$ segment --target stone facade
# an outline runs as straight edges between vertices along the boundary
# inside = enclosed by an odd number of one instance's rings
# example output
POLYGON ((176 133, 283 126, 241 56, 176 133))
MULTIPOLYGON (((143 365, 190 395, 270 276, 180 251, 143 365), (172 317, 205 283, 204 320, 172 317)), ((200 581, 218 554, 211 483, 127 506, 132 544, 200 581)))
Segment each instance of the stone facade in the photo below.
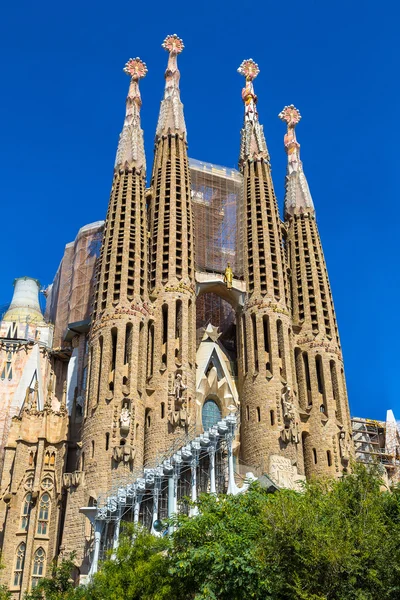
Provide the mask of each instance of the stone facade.
MULTIPOLYGON (((205 224, 194 221, 190 165, 187 153, 187 135, 179 88, 178 56, 184 45, 176 35, 167 37, 163 45, 169 53, 165 88, 156 132, 155 151, 150 188, 146 190, 146 167, 140 117, 141 102, 139 83, 148 70, 140 59, 130 59, 124 70, 130 77, 125 119, 118 146, 106 221, 83 227, 74 242, 68 244, 53 285, 48 289, 45 319, 36 311, 36 319, 23 323, 23 311, 0 324, 0 382, 2 417, 0 429, 4 465, 1 483, 0 521, 5 569, 1 575, 17 599, 46 572, 52 559, 62 553, 76 552, 76 581, 84 581, 89 571, 93 545, 92 525, 79 509, 89 510, 121 483, 142 475, 144 467, 155 466, 172 448, 233 413, 240 414, 240 428, 232 446, 238 472, 267 473, 276 484, 300 489, 305 476, 339 476, 348 469, 352 453, 350 419, 339 337, 323 252, 315 219, 314 207, 300 160, 295 128, 300 116, 294 107, 285 107, 280 116, 289 125, 284 144, 288 155, 284 222, 280 219, 272 178, 269 154, 257 111, 257 98, 252 84, 259 71, 253 60, 243 61, 245 118, 241 136, 239 172, 235 172, 236 185, 243 181, 243 194, 236 207, 238 264, 243 265, 244 278, 226 263, 224 272, 215 272, 215 247, 213 267, 207 268, 207 247, 201 249, 202 267, 196 271, 195 235, 205 224), (209 298, 218 298, 218 311, 204 319, 209 298), (196 331, 196 308, 202 314, 196 331)), ((201 213, 219 210, 212 235, 215 239, 224 216, 223 195, 213 194, 209 172, 202 185, 201 172, 197 166, 195 202, 201 203, 201 213)), ((221 255, 228 257, 232 249, 225 246, 221 255)))

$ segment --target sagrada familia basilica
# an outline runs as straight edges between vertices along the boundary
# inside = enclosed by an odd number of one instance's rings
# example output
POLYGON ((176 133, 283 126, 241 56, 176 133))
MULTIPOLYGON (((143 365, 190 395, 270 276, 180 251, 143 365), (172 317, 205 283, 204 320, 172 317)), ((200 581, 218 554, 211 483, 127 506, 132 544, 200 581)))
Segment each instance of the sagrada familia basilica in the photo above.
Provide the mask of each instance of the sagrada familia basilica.
POLYGON ((200 492, 242 494, 256 477, 271 491, 284 487, 301 489, 301 481, 317 476, 341 477, 360 452, 384 456, 387 478, 394 477, 399 457, 399 436, 391 410, 386 424, 360 419, 351 422, 338 328, 314 206, 300 156, 296 130, 301 117, 294 105, 284 107, 279 116, 285 126, 284 145, 288 158, 283 221, 279 215, 266 139, 259 119, 254 81, 260 71, 253 59, 243 61, 238 70, 244 78, 244 117, 239 150, 238 171, 188 158, 186 125, 180 94, 177 58, 184 48, 181 38, 170 34, 162 44, 168 55, 164 92, 156 130, 154 160, 147 188, 139 83, 148 70, 139 58, 128 60, 124 70, 130 79, 124 124, 119 138, 106 220, 81 227, 75 240, 68 244, 53 283, 45 291, 46 309, 40 310, 38 281, 27 276, 15 279, 13 300, 0 321, 0 540, 5 568, 0 576, 17 600, 48 574, 53 559, 75 551, 76 583, 86 583, 107 551, 117 548, 121 520, 141 522, 156 535, 162 531, 166 518, 177 511, 197 511, 185 498, 195 500, 200 492))

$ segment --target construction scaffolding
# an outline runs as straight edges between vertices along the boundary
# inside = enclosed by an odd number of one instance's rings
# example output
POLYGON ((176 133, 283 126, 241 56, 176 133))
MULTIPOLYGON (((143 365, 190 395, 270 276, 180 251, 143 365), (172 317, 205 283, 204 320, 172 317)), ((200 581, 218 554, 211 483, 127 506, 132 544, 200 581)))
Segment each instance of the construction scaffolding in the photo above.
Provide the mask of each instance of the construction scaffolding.
MULTIPOLYGON (((240 217, 243 184, 242 175, 236 170, 196 160, 190 159, 193 213, 194 217, 196 264, 197 271, 223 274, 229 262, 236 279, 243 279, 243 264, 242 255, 240 251, 242 239, 240 225, 243 221, 240 217)), ((228 346, 232 346, 235 332, 233 328, 235 321, 235 313, 231 306, 214 293, 207 293, 197 299, 196 308, 196 327, 199 341, 205 328, 210 323, 218 327, 221 333, 227 335, 229 339, 228 346)))
POLYGON ((241 231, 237 224, 241 222, 240 215, 240 209, 243 183, 242 176, 237 170, 199 161, 194 159, 189 159, 191 174, 192 197, 195 233, 196 270, 223 273, 229 261, 236 278, 243 278, 243 262, 240 250, 241 231))
POLYGON ((48 288, 47 302, 45 316, 46 320, 55 324, 54 339, 54 347, 58 348, 64 346, 64 338, 68 324, 83 321, 90 317, 92 305, 94 289, 96 261, 99 255, 100 251, 104 222, 100 221, 82 227, 74 241, 66 245, 64 255, 52 285, 48 288))
POLYGON ((389 482, 399 481, 400 475, 400 433, 395 421, 392 411, 388 411, 387 422, 364 418, 354 417, 351 419, 352 423, 352 435, 355 452, 356 461, 365 464, 378 464, 385 468, 389 482))

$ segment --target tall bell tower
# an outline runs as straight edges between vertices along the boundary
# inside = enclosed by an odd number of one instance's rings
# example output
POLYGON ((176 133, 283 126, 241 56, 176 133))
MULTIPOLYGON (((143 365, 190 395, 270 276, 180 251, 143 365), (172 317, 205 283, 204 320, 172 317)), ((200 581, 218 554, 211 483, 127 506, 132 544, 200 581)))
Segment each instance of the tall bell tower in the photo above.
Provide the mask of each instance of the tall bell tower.
POLYGON ((138 58, 127 61, 124 71, 131 78, 126 104, 126 114, 117 150, 113 180, 99 260, 89 351, 89 376, 80 455, 76 468, 84 477, 84 483, 77 490, 69 487, 63 543, 68 548, 77 549, 77 561, 83 558, 83 545, 82 532, 85 517, 78 512, 80 507, 92 505, 101 493, 106 493, 111 487, 113 474, 122 469, 130 471, 143 466, 145 405, 145 377, 147 321, 152 312, 148 297, 147 264, 147 216, 145 190, 146 164, 140 118, 141 99, 138 82, 147 74, 146 64, 138 58))
POLYGON ((299 111, 292 105, 285 107, 278 116, 287 124, 287 132, 284 138, 285 149, 288 157, 285 200, 285 222, 287 229, 287 250, 290 264, 295 364, 298 396, 302 415, 302 437, 306 476, 333 476, 342 472, 348 465, 351 452, 351 427, 342 356, 336 318, 325 260, 315 216, 315 209, 300 157, 300 145, 296 138, 295 128, 301 118, 299 111))
POLYGON ((190 173, 187 152, 187 135, 179 87, 180 75, 177 64, 177 58, 184 48, 183 41, 174 34, 165 39, 163 47, 168 53, 168 63, 165 75, 165 92, 161 104, 155 142, 155 152, 151 184, 150 225, 150 257, 149 280, 150 296, 154 306, 154 319, 149 321, 149 336, 147 370, 147 401, 145 431, 145 463, 150 464, 169 447, 172 442, 189 428, 194 417, 195 363, 196 340, 195 329, 195 288, 193 223, 190 173))
POLYGON ((244 124, 241 132, 240 165, 244 180, 243 197, 243 242, 244 264, 247 298, 239 323, 241 356, 240 361, 241 419, 241 455, 245 464, 262 466, 268 473, 277 454, 288 459, 302 471, 303 467, 301 445, 299 441, 299 418, 297 402, 293 394, 293 364, 290 351, 292 335, 285 256, 282 243, 283 225, 279 217, 277 203, 272 180, 269 154, 262 127, 258 119, 257 102, 253 82, 259 72, 258 65, 250 58, 242 62, 238 70, 245 78, 245 86, 241 94, 245 108, 244 124))

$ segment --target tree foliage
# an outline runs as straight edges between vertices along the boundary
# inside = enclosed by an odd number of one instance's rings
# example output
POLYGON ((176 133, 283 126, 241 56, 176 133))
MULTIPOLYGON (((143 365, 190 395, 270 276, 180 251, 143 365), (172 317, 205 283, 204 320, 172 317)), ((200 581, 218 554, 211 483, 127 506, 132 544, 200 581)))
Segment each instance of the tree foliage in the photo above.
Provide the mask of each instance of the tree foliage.
POLYGON ((90 585, 72 592, 68 589, 65 595, 53 595, 43 586, 43 595, 29 598, 100 600, 241 600, 245 599, 302 600, 395 600, 400 599, 400 488, 383 493, 379 477, 356 465, 354 473, 336 481, 316 481, 306 484, 303 493, 284 490, 269 495, 255 483, 246 494, 235 496, 202 496, 198 504, 200 513, 196 518, 180 516, 175 520, 176 532, 169 538, 156 538, 146 532, 128 527, 122 535, 116 560, 106 560, 90 585))

